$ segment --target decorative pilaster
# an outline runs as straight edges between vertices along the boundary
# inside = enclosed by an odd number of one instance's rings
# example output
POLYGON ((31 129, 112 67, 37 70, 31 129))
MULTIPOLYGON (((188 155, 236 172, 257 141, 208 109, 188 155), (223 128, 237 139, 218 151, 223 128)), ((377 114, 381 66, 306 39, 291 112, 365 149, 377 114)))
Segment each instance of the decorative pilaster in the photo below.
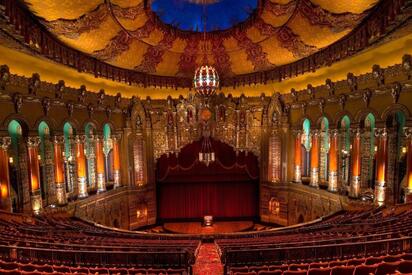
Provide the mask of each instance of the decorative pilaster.
POLYGON ((28 149, 29 175, 31 191, 31 202, 32 210, 35 214, 39 214, 42 208, 41 188, 40 185, 40 173, 39 166, 38 151, 38 147, 40 143, 40 137, 28 137, 27 143, 28 149))
POLYGON ((87 185, 86 180, 86 159, 85 154, 84 143, 86 138, 83 134, 82 136, 77 135, 75 138, 76 160, 77 167, 78 189, 78 197, 80 198, 84 198, 88 197, 87 185))
POLYGON ((406 186, 404 191, 405 195, 405 202, 412 202, 412 128, 407 127, 409 128, 404 128, 405 136, 406 136, 407 152, 407 163, 406 182, 406 186))
POLYGON ((338 129, 337 131, 336 129, 331 131, 330 139, 329 158, 329 165, 328 186, 328 191, 333 192, 337 192, 338 190, 338 168, 337 170, 338 164, 338 138, 339 140, 338 129))
POLYGON ((318 130, 314 130, 312 133, 312 137, 311 156, 311 171, 310 186, 317 188, 319 188, 319 134, 318 130))
POLYGON ((8 148, 11 143, 11 137, 1 137, 0 140, 0 208, 3 210, 12 212, 11 211, 10 186, 9 170, 8 163, 8 148))
POLYGON ((386 128, 381 129, 375 129, 375 135, 377 138, 377 144, 378 144, 376 160, 376 171, 375 194, 375 202, 379 205, 383 205, 385 201, 386 179, 387 161, 388 157, 387 150, 388 137, 387 133, 386 128))
POLYGON ((112 151, 113 155, 113 169, 114 185, 114 189, 115 189, 121 186, 120 164, 120 152, 119 145, 120 135, 113 135, 112 138, 113 147, 112 151))
POLYGON ((360 182, 361 168, 361 156, 360 152, 361 146, 360 148, 361 135, 359 127, 358 129, 352 131, 353 136, 352 145, 352 172, 351 183, 349 192, 349 196, 353 198, 358 198, 360 194, 360 186, 361 180, 360 182))
POLYGON ((54 161, 54 170, 55 186, 56 194, 55 192, 56 199, 56 203, 60 206, 66 204, 66 196, 65 187, 64 172, 63 151, 62 147, 64 143, 64 137, 62 136, 55 136, 53 141, 54 161))
POLYGON ((296 131, 295 136, 296 134, 295 141, 294 160, 294 176, 295 182, 300 183, 302 182, 301 178, 302 172, 302 167, 301 144, 301 131, 296 131))
POLYGON ((95 154, 96 158, 97 184, 97 192, 99 193, 104 192, 106 191, 105 170, 103 148, 103 138, 99 136, 95 136, 95 154))

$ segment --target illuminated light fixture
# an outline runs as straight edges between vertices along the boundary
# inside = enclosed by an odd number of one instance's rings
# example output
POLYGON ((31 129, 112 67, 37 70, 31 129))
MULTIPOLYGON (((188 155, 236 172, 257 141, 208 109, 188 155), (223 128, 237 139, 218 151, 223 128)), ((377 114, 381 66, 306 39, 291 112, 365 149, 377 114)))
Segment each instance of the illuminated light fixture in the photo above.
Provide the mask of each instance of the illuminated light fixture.
POLYGON ((214 95, 216 91, 216 90, 219 86, 219 78, 218 74, 216 70, 213 66, 206 65, 202 65, 204 66, 201 66, 196 69, 193 81, 195 91, 202 97, 207 98, 214 95))
MULTIPOLYGON (((199 153, 199 162, 204 163, 207 167, 211 163, 215 161, 215 155, 210 138, 211 134, 210 121, 212 117, 212 113, 208 105, 209 98, 215 94, 216 90, 219 86, 219 78, 218 74, 216 70, 213 66, 208 65, 206 49, 206 46, 205 46, 204 65, 198 67, 195 71, 193 82, 194 88, 197 95, 201 97, 204 105, 200 112, 200 118, 202 122, 202 132, 203 138, 202 145, 201 149, 199 153)), ((203 34, 204 46, 206 43, 206 8, 207 0, 201 0, 203 5, 203 23, 204 27, 203 34)))
POLYGON ((216 70, 213 66, 208 65, 206 49, 206 19, 207 21, 206 8, 207 0, 201 0, 203 5, 203 14, 204 12, 203 21, 204 28, 203 33, 203 40, 205 47, 204 59, 203 63, 206 64, 197 68, 194 75, 193 82, 194 88, 197 94, 203 98, 207 104, 207 99, 215 94, 216 90, 219 86, 219 78, 218 74, 216 70))

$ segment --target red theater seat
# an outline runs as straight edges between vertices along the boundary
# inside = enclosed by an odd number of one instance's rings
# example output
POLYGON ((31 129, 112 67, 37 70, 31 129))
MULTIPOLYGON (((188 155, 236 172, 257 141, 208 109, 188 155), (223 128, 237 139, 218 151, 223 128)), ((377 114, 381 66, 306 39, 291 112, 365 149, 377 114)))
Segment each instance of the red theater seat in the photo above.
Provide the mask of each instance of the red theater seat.
POLYGON ((393 263, 380 263, 377 268, 375 272, 375 274, 379 275, 394 274, 398 268, 399 262, 395 262, 393 263))
POLYGON ((293 271, 300 270, 307 270, 309 268, 309 264, 293 264, 289 265, 289 270, 293 271))
POLYGON ((258 275, 282 275, 283 271, 281 270, 273 270, 271 271, 260 271, 259 270, 258 275))
POLYGON ((401 261, 399 264, 398 268, 399 272, 404 273, 402 274, 408 273, 412 273, 412 260, 404 260, 406 261, 401 261))
POLYGON ((313 268, 309 269, 307 274, 310 275, 329 275, 331 273, 331 269, 329 268, 313 268))
POLYGON ((288 271, 284 271, 283 274, 284 275, 305 275, 307 274, 307 270, 286 270, 288 271))
POLYGON ((331 269, 331 275, 352 275, 354 273, 355 267, 356 266, 336 266, 331 269))
POLYGON ((360 265, 355 267, 354 275, 366 275, 375 274, 376 268, 377 270, 377 265, 360 265))

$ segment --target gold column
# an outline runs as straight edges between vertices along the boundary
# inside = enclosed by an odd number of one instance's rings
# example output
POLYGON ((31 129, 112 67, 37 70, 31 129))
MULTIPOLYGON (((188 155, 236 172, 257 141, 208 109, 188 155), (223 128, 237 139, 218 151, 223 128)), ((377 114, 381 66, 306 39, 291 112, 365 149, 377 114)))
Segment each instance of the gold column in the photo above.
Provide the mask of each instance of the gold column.
POLYGON ((318 130, 314 130, 312 134, 311 156, 311 173, 310 186, 318 188, 319 186, 319 132, 318 130))
POLYGON ((104 192, 106 191, 105 172, 105 159, 103 151, 103 138, 97 135, 96 137, 95 135, 95 148, 96 162, 97 182, 97 192, 99 193, 104 192))
POLYGON ((379 205, 383 205, 385 201, 386 179, 387 160, 388 156, 387 147, 388 141, 388 137, 387 133, 386 128, 381 129, 375 129, 375 135, 377 138, 377 145, 378 143, 376 162, 376 171, 375 194, 375 202, 379 205))
POLYGON ((62 136, 55 136, 54 139, 53 147, 54 151, 54 170, 56 194, 56 200, 58 205, 62 205, 66 204, 65 180, 64 175, 63 151, 62 147, 64 143, 64 137, 62 136))
POLYGON ((10 185, 8 157, 8 153, 7 149, 11 143, 11 138, 9 137, 4 137, 0 138, 0 206, 2 210, 10 211, 11 212, 12 211, 11 207, 10 190, 10 185))
POLYGON ((404 131, 405 131, 407 147, 407 161, 406 186, 404 192, 405 190, 405 202, 412 202, 412 128, 405 128, 404 131))
POLYGON ((295 143, 294 157, 295 171, 294 169, 295 173, 294 174, 295 182, 300 183, 301 183, 302 167, 301 145, 301 131, 298 131, 296 132, 295 143))
POLYGON ((83 135, 81 136, 77 135, 75 139, 75 148, 77 169, 78 185, 78 197, 80 198, 84 198, 88 197, 87 185, 86 180, 86 161, 84 145, 85 140, 85 136, 83 135))
POLYGON ((328 190, 331 192, 336 192, 338 189, 338 136, 338 130, 334 129, 336 130, 332 130, 330 138, 329 160, 329 166, 328 185, 328 190))
POLYGON ((120 154, 119 141, 120 137, 116 135, 113 135, 112 139, 113 143, 113 168, 114 184, 114 188, 117 188, 121 186, 120 177, 120 154))
POLYGON ((349 196, 354 198, 358 198, 360 194, 360 186, 361 164, 360 143, 361 139, 360 134, 360 130, 359 128, 353 131, 352 150, 352 175, 350 188, 349 192, 349 196))
POLYGON ((31 200, 32 210, 35 214, 39 214, 42 208, 41 188, 40 183, 40 172, 39 167, 38 150, 38 146, 40 143, 40 137, 28 137, 27 143, 28 147, 28 159, 29 175, 31 191, 31 200))

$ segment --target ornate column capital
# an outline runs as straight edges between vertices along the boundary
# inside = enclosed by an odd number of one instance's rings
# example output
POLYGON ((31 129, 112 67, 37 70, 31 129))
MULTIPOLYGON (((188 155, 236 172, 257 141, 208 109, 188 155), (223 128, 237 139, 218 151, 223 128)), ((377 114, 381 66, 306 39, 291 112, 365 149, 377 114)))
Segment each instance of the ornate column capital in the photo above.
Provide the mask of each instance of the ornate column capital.
POLYGON ((36 136, 29 136, 27 139, 27 145, 30 147, 36 147, 40 144, 41 140, 40 137, 36 136))
POLYGON ((0 148, 4 150, 8 150, 6 149, 10 146, 11 142, 11 138, 9 137, 1 137, 0 140, 0 148))
POLYGON ((330 129, 329 131, 330 135, 335 137, 339 135, 339 130, 337 129, 330 129))
POLYGON ((375 128, 374 133, 375 137, 387 137, 388 133, 386 127, 382 128, 375 128))
POLYGON ((77 143, 84 143, 85 139, 86 141, 86 136, 84 135, 77 135, 74 137, 74 141, 77 145, 77 143))
POLYGON ((64 136, 60 135, 55 135, 53 138, 53 143, 58 144, 63 144, 64 142, 64 136))
POLYGON ((353 137, 360 137, 360 136, 362 132, 362 131, 359 127, 357 128, 350 128, 350 132, 353 137))
POLYGON ((404 127, 403 129, 404 133, 407 138, 412 138, 412 127, 404 127))

